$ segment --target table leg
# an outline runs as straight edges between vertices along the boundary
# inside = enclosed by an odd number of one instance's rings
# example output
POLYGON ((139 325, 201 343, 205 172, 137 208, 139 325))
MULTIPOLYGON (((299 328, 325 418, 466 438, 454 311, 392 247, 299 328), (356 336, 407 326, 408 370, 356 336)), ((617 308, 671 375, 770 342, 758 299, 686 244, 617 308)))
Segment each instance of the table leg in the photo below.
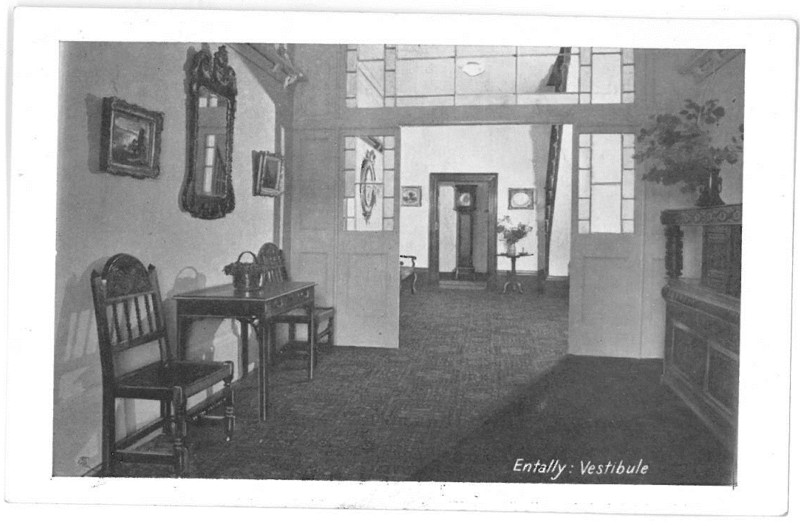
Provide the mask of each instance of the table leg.
POLYGON ((187 326, 186 317, 181 315, 181 312, 180 301, 177 306, 177 330, 176 355, 178 360, 185 360, 185 342, 186 340, 185 333, 187 326))
POLYGON ((269 368, 268 357, 269 351, 267 348, 269 339, 267 334, 270 330, 268 320, 263 317, 259 322, 257 330, 259 346, 259 364, 258 368, 259 374, 259 416, 261 421, 266 420, 268 413, 269 368))
POLYGON ((316 357, 315 355, 316 349, 316 327, 315 329, 314 302, 307 306, 308 318, 308 322, 307 327, 308 333, 307 337, 309 346, 309 362, 308 379, 313 381, 313 376, 316 357))
POLYGON ((240 377, 243 379, 247 377, 249 366, 249 320, 243 318, 239 318, 241 338, 241 359, 242 369, 240 377))
POLYGON ((268 359, 270 366, 275 365, 277 361, 278 351, 276 333, 276 323, 270 322, 269 330, 268 353, 268 359))

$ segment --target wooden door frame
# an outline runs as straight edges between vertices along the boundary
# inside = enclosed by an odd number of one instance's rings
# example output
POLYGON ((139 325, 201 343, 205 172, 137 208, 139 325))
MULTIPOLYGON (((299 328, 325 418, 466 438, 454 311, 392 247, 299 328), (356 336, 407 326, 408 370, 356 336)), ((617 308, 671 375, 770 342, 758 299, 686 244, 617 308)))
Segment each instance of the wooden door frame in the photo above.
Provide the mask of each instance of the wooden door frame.
POLYGON ((439 187, 442 183, 465 184, 471 184, 486 183, 488 191, 487 195, 489 212, 487 218, 487 276, 490 283, 496 278, 497 256, 497 236, 491 234, 495 231, 498 205, 497 198, 498 173, 479 172, 475 173, 451 172, 430 173, 429 180, 429 191, 430 197, 428 233, 428 282, 434 284, 439 283, 439 219, 438 215, 439 207, 439 187))

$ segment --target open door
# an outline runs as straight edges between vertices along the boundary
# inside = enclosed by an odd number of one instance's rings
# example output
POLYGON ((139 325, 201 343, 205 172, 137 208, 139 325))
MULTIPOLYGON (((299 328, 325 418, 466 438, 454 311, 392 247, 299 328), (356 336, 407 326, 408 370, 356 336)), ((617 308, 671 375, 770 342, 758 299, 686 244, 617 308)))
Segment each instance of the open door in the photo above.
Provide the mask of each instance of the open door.
POLYGON ((572 236, 570 265, 569 348, 570 354, 639 358, 641 353, 641 315, 643 279, 643 188, 635 176, 634 159, 635 134, 629 129, 590 128, 574 126, 573 159, 572 236))
POLYGON ((399 346, 399 232, 398 227, 399 195, 399 140, 397 131, 380 133, 346 133, 343 137, 343 161, 340 172, 340 199, 342 215, 336 249, 335 305, 336 309, 336 345, 395 348, 399 346))
POLYGON ((394 155, 398 144, 394 130, 375 134, 347 133, 340 136, 325 130, 300 130, 294 134, 293 148, 295 152, 293 170, 287 181, 287 197, 290 201, 290 216, 285 243, 290 262, 290 275, 294 281, 314 281, 317 305, 335 307, 334 344, 340 346, 399 347, 399 234, 397 222, 399 204, 396 198, 399 156, 394 155))

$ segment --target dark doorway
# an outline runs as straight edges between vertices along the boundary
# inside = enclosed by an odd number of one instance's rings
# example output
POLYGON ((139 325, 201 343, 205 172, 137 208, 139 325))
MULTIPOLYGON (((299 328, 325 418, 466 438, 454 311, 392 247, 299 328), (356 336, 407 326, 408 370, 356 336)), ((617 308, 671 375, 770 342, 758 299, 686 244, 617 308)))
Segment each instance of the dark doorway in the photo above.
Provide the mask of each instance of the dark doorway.
POLYGON ((497 219, 497 173, 431 173, 430 177, 429 242, 428 260, 429 280, 432 285, 438 285, 441 279, 454 279, 457 267, 456 238, 458 231, 458 221, 456 213, 456 186, 475 186, 475 201, 471 244, 474 267, 471 278, 493 284, 496 276, 496 254, 497 237, 494 232, 497 219), (452 258, 440 248, 442 232, 449 232, 452 227, 453 246, 446 248, 452 251, 452 258), (453 211, 452 225, 442 223, 441 210, 453 211), (443 254, 449 261, 442 262, 443 254), (447 196, 446 203, 443 196, 447 196))

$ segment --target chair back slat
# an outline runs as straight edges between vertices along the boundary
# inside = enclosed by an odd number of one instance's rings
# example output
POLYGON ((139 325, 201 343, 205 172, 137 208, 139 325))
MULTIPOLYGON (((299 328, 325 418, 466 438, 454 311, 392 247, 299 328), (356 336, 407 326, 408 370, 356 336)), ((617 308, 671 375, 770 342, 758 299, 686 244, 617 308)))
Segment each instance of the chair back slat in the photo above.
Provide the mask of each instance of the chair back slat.
POLYGON ((138 334, 140 335, 144 333, 144 330, 142 322, 142 317, 140 307, 140 300, 143 298, 141 297, 134 298, 134 303, 136 314, 136 318, 138 330, 138 334))
POLYGON ((127 331, 128 340, 130 341, 134 339, 132 328, 131 319, 131 313, 128 299, 127 301, 122 302, 124 314, 124 320, 127 331))
POLYGON ((281 282, 288 281, 288 276, 282 251, 273 243, 265 243, 260 249, 257 256, 258 262, 266 268, 264 272, 264 282, 281 282))
POLYGON ((145 305, 146 316, 149 330, 152 332, 155 330, 153 319, 153 315, 150 297, 150 295, 144 295, 143 297, 145 305))
POLYGON ((111 304, 113 326, 111 327, 112 331, 112 334, 110 339, 112 342, 119 343, 125 340, 120 333, 119 316, 118 312, 117 303, 115 302, 111 304))
POLYGON ((162 361, 169 357, 166 326, 161 307, 161 299, 154 266, 146 268, 139 260, 127 254, 118 254, 110 258, 100 273, 93 271, 91 280, 97 321, 98 338, 104 377, 115 378, 113 354, 126 351, 135 352, 136 348, 154 341, 158 341, 162 361))

